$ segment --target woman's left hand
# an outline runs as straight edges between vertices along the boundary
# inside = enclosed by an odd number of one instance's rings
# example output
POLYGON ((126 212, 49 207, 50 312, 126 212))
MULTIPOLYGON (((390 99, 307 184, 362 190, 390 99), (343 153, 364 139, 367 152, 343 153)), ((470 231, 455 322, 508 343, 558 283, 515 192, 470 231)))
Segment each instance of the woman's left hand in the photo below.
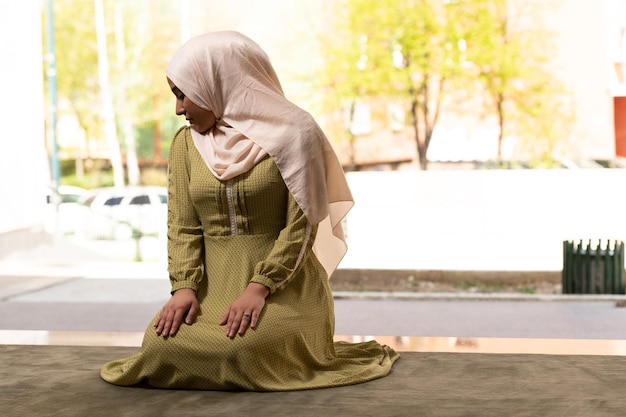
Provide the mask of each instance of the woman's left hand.
POLYGON ((238 334, 242 337, 248 328, 255 328, 261 312, 265 305, 265 299, 269 293, 269 289, 261 284, 252 282, 248 284, 244 293, 231 304, 219 324, 226 325, 226 336, 232 339, 238 334))

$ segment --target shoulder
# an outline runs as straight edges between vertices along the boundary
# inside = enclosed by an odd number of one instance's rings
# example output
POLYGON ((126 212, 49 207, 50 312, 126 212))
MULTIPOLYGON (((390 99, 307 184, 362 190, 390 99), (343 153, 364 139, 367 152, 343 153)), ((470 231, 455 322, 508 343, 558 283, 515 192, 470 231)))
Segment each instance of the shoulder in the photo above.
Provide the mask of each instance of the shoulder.
POLYGON ((169 152, 169 157, 170 163, 177 161, 187 160, 189 156, 190 149, 194 146, 190 131, 188 126, 183 126, 176 132, 170 145, 169 152))
POLYGON ((191 139, 190 127, 188 126, 181 126, 177 131, 174 136, 173 141, 184 141, 188 138, 191 139))
POLYGON ((175 134, 172 141, 171 145, 171 149, 177 149, 188 148, 190 143, 192 142, 192 139, 189 126, 184 126, 179 128, 175 134))

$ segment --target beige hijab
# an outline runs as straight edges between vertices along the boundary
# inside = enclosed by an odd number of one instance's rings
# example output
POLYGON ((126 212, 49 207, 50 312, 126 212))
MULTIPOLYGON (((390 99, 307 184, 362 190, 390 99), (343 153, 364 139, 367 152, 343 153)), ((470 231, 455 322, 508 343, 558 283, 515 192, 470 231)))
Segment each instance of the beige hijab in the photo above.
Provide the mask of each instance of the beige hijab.
POLYGON ((313 249, 330 277, 347 250, 341 221, 353 205, 353 199, 341 166, 326 136, 311 115, 291 102, 284 96, 281 85, 267 55, 255 42, 238 32, 223 31, 209 33, 192 38, 179 49, 166 69, 166 75, 194 104, 214 113, 218 121, 215 127, 205 135, 191 130, 195 146, 211 171, 219 179, 226 180, 246 172, 268 153, 274 160, 289 190, 311 224, 319 226, 313 249))

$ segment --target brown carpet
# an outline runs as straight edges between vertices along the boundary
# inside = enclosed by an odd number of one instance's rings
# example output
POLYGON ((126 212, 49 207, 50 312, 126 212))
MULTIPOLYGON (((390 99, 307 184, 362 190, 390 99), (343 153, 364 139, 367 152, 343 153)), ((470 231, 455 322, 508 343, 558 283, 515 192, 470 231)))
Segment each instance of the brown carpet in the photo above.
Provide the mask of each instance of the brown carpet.
POLYGON ((134 354, 139 348, 116 347, 22 346, 0 345, 0 416, 8 417, 47 416, 78 417, 241 416, 315 416, 419 416, 498 417, 521 416, 535 417, 564 416, 602 417, 626 415, 626 357, 455 353, 404 353, 388 377, 358 385, 329 389, 278 393, 173 391, 144 388, 123 388, 110 385, 100 380, 98 373, 100 366, 110 360, 134 354))

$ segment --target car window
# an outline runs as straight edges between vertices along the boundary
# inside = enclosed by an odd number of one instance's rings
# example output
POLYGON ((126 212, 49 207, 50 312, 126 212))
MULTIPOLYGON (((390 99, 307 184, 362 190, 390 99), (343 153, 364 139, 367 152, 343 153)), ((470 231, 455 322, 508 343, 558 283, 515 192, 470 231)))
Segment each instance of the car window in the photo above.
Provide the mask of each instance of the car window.
POLYGON ((104 204, 106 206, 115 206, 120 204, 123 198, 124 197, 112 197, 108 199, 107 199, 104 204))
POLYGON ((162 204, 167 204, 167 195, 165 194, 159 194, 159 199, 162 204))
POLYGON ((143 205, 150 204, 150 199, 148 195, 140 195, 132 198, 130 202, 130 205, 143 205))

